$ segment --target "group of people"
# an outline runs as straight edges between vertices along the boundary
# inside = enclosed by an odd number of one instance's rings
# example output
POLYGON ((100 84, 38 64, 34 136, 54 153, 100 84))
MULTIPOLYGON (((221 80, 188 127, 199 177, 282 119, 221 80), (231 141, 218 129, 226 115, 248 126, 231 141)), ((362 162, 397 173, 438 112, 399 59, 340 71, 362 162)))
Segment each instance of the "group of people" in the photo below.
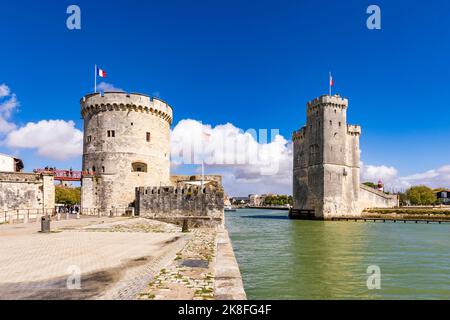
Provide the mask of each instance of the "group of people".
MULTIPOLYGON (((72 168, 71 168, 68 170, 63 171, 61 169, 60 172, 64 172, 61 174, 66 177, 73 177, 73 173, 74 173, 72 168)), ((51 167, 47 166, 43 169, 47 172, 53 172, 57 171, 56 167, 51 167)))
POLYGON ((58 206, 56 212, 59 213, 66 213, 75 214, 79 212, 80 210, 80 206, 78 205, 65 205, 61 206, 58 206))

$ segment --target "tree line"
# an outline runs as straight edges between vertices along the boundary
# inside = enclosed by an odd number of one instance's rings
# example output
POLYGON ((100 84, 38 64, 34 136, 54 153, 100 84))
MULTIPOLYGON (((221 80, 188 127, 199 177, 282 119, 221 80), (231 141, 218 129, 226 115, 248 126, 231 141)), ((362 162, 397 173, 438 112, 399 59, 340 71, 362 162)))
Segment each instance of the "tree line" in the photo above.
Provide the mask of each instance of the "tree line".
POLYGON ((268 206, 272 206, 277 205, 281 206, 289 204, 289 205, 293 205, 293 198, 292 196, 282 195, 274 195, 270 196, 267 196, 264 200, 264 205, 268 206))
POLYGON ((439 200, 437 198, 436 193, 443 189, 432 189, 426 186, 413 186, 403 193, 399 193, 400 205, 435 205, 439 204, 439 200))
POLYGON ((63 187, 59 186, 55 186, 55 203, 59 204, 70 205, 76 205, 81 203, 81 189, 80 187, 74 188, 63 187))

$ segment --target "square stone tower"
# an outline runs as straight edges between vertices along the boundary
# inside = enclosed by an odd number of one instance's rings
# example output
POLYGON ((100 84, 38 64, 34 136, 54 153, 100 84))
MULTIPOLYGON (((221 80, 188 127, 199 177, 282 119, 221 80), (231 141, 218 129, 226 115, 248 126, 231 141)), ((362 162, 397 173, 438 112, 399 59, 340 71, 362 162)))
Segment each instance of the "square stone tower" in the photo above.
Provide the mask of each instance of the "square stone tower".
POLYGON ((318 219, 327 219, 340 216, 355 216, 360 214, 359 202, 360 178, 360 154, 359 139, 361 128, 355 125, 347 125, 346 115, 348 100, 336 95, 324 95, 307 103, 307 124, 293 134, 294 155, 293 166, 293 195, 294 201, 293 210, 310 210, 314 212, 314 217, 318 219))

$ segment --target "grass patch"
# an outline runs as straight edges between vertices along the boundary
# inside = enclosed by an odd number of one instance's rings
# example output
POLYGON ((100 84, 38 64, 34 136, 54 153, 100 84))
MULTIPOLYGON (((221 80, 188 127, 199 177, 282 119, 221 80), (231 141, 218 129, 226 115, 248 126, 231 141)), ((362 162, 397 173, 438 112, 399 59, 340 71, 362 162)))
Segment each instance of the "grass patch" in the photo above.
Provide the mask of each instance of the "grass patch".
POLYGON ((214 291, 212 289, 206 288, 204 287, 195 291, 195 295, 199 295, 203 296, 204 295, 210 294, 214 291))

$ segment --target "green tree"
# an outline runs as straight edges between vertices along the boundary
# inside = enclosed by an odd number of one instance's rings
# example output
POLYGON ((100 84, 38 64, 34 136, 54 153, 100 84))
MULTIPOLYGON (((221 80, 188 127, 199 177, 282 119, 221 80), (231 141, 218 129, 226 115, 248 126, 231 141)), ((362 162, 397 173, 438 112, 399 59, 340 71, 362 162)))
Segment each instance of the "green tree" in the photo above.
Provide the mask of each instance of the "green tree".
POLYGON ((407 195, 405 194, 407 193, 398 193, 400 206, 405 206, 409 204, 409 200, 407 195))
POLYGON ((55 202, 58 204, 73 205, 80 204, 81 200, 81 190, 78 186, 78 188, 67 188, 59 186, 55 186, 55 202))
POLYGON ((412 205, 431 205, 436 203, 437 201, 436 195, 434 194, 432 189, 428 187, 424 186, 415 186, 413 187, 412 187, 406 191, 406 195, 412 205))
POLYGON ((365 182, 362 184, 372 188, 377 189, 378 186, 372 182, 365 182))
POLYGON ((292 196, 282 195, 275 195, 273 196, 267 196, 264 201, 264 205, 270 206, 271 205, 276 205, 280 206, 288 204, 293 204, 293 198, 292 196))
POLYGON ((289 196, 288 199, 288 204, 292 206, 293 204, 293 196, 289 196))
POLYGON ((264 201, 264 204, 267 205, 272 205, 273 203, 273 198, 275 197, 271 196, 267 196, 264 201))

